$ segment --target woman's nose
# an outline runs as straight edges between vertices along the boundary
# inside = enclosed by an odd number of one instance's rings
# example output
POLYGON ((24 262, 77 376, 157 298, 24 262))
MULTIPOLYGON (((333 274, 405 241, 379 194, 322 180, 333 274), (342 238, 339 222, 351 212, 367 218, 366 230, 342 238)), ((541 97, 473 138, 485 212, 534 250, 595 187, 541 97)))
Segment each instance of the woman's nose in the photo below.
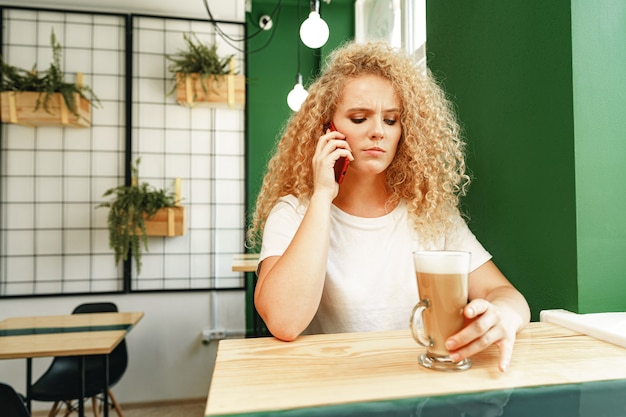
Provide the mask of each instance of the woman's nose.
POLYGON ((382 139, 384 135, 384 131, 383 124, 382 120, 378 120, 373 122, 373 125, 370 137, 374 140, 378 140, 382 139))

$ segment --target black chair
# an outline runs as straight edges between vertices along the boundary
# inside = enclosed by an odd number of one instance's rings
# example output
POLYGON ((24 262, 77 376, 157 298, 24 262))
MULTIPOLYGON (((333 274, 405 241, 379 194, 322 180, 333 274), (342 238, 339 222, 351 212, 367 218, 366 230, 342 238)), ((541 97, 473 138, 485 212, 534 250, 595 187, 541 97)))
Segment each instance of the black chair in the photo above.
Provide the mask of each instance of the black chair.
POLYGON ((3 417, 31 417, 28 411, 23 397, 19 394, 9 385, 0 382, 0 415, 3 417))
MULTIPOLYGON (((67 408, 67 415, 77 408, 73 401, 82 401, 91 397, 94 416, 99 417, 99 409, 98 396, 103 393, 105 388, 104 383, 105 361, 101 355, 90 355, 84 357, 85 387, 85 396, 81 399, 81 391, 80 356, 55 357, 46 372, 32 385, 32 400, 55 402, 49 413, 49 417, 55 416, 65 404, 67 408)), ((125 339, 109 354, 109 389, 108 394, 111 405, 119 417, 123 417, 122 411, 110 388, 114 386, 122 377, 128 365, 128 354, 125 339)), ((118 312, 117 306, 112 302, 82 304, 75 308, 72 314, 112 312, 118 312)))

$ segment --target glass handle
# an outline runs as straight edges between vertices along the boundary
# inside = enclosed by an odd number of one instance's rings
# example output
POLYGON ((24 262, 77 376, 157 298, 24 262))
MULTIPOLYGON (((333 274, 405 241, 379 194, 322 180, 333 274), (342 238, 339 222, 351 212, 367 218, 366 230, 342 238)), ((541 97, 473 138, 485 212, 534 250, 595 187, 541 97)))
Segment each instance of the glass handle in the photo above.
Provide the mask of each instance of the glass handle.
POLYGON ((430 307, 430 303, 428 299, 423 299, 418 303, 414 306, 411 316, 410 323, 410 327, 412 335, 416 342, 421 345, 425 347, 430 347, 434 346, 434 340, 425 334, 423 322, 423 313, 426 309, 430 307))

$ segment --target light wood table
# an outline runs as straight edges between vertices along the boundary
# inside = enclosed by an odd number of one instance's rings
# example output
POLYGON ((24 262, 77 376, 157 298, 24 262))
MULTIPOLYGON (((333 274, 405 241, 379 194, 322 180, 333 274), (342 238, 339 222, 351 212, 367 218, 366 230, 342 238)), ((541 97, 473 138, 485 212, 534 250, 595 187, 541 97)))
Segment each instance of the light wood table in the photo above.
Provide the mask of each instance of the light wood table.
MULTIPOLYGON (((448 373, 425 369, 417 364, 417 357, 424 349, 415 343, 407 330, 383 332, 357 333, 303 336, 292 342, 282 342, 272 338, 229 340, 220 341, 205 413, 206 416, 247 415, 264 412, 298 410, 297 416, 307 416, 306 410, 318 410, 316 415, 324 415, 320 408, 349 404, 355 405, 401 401, 409 399, 422 398, 448 398, 470 393, 500 392, 517 391, 526 387, 536 387, 531 392, 531 397, 545 391, 547 386, 561 386, 592 381, 626 380, 626 349, 593 338, 549 323, 532 323, 518 335, 512 361, 506 373, 497 370, 498 349, 494 346, 473 357, 473 367, 466 372, 448 373)), ((347 413, 326 413, 330 415, 352 415, 347 413)), ((364 408, 353 415, 363 415, 364 408)))
MULTIPOLYGON (((137 324, 143 316, 143 312, 120 312, 110 313, 72 314, 68 315, 21 317, 8 318, 0 322, 0 359, 27 358, 27 404, 30 412, 32 378, 32 358, 43 357, 64 356, 109 355, 123 339, 133 326, 137 324)), ((108 390, 105 390, 105 416, 108 416, 108 390)), ((82 400, 79 404, 79 415, 84 415, 82 400)))
POLYGON ((237 272, 255 272, 259 261, 259 254, 245 253, 243 254, 238 254, 233 256, 232 265, 232 271, 237 272))

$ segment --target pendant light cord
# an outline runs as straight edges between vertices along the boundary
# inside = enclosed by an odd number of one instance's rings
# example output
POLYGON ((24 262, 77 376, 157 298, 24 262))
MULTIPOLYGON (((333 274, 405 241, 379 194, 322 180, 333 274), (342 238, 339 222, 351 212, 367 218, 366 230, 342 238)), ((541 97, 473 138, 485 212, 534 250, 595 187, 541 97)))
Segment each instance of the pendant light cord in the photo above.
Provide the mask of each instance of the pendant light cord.
MULTIPOLYGON (((300 47, 300 42, 301 44, 299 33, 298 34, 295 38, 297 43, 297 79, 300 79, 301 75, 301 68, 300 47)), ((300 7, 301 8, 300 0, 297 0, 297 26, 298 28, 301 23, 300 7)))
POLYGON ((235 45, 234 42, 246 42, 265 30, 260 28, 250 35, 240 38, 234 38, 223 31, 219 26, 212 14, 207 0, 203 0, 204 5, 210 20, 217 34, 228 44, 237 51, 249 54, 259 52, 267 47, 275 35, 281 8, 282 0, 278 0, 270 16, 275 23, 268 39, 265 44, 258 48, 250 51, 235 45))

